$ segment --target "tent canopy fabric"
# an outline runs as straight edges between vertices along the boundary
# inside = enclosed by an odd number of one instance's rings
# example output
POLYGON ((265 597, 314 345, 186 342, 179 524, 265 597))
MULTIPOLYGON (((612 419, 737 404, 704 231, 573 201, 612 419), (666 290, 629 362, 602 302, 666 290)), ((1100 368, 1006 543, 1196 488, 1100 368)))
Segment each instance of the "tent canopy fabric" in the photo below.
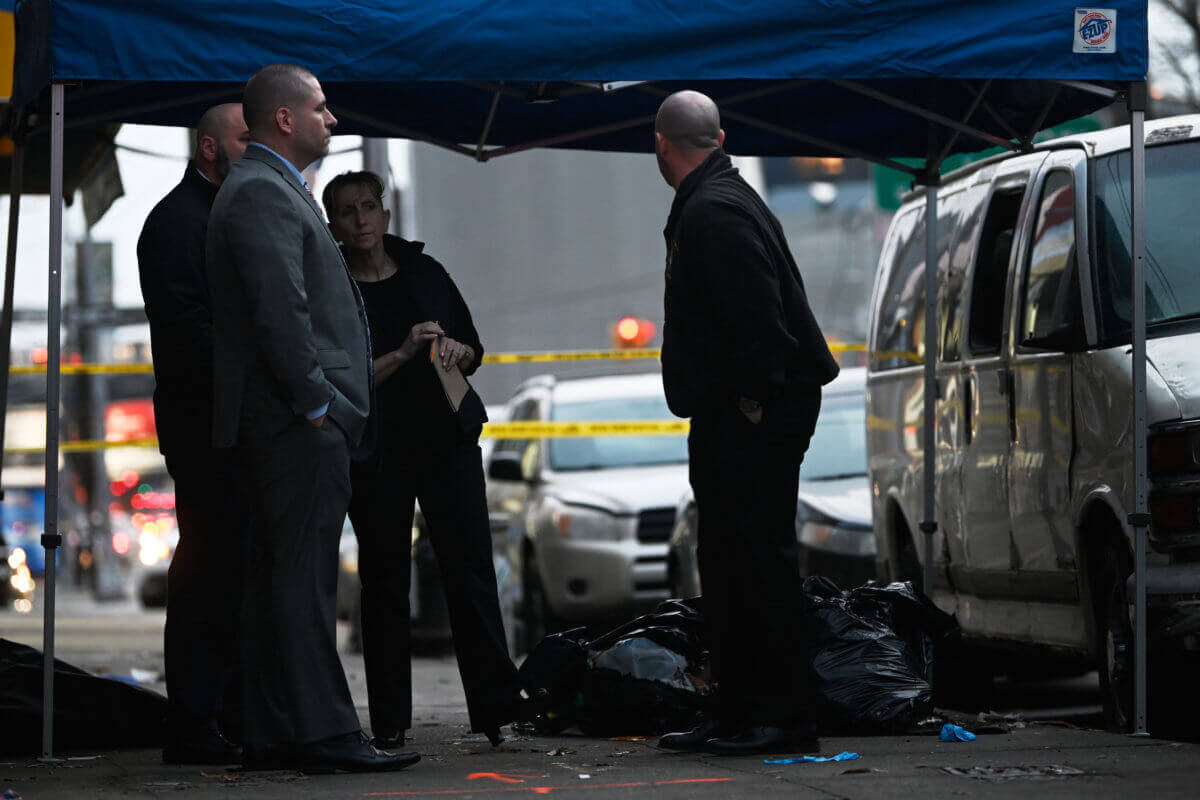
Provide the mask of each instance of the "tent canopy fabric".
POLYGON ((1144 80, 1147 63, 1147 2, 1113 0, 1115 53, 1075 53, 1076 2, 1020 0, 994 6, 941 0, 623 0, 588 5, 537 0, 440 0, 436 4, 411 0, 259 0, 248 4, 221 0, 23 0, 17 4, 18 50, 14 103, 31 129, 44 122, 48 84, 68 81, 67 120, 189 125, 211 103, 238 98, 242 83, 264 63, 304 63, 320 77, 343 133, 418 138, 475 146, 553 145, 595 150, 649 151, 651 118, 664 93, 686 87, 707 92, 722 104, 731 153, 766 155, 825 155, 837 151, 892 157, 982 149, 992 143, 942 127, 934 133, 909 110, 883 106, 869 92, 878 91, 977 128, 1006 141, 1028 139, 1034 130, 1086 113, 1109 101, 1046 79, 1119 83, 1144 80))

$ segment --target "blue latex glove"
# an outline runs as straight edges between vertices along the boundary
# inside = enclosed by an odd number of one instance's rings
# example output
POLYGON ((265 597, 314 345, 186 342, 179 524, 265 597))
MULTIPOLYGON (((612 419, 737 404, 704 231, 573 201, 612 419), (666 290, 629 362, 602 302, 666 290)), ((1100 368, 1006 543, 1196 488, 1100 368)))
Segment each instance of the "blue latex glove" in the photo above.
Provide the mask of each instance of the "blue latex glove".
POLYGON ((791 764, 833 762, 855 760, 860 758, 859 753, 847 752, 843 752, 833 756, 805 756, 794 758, 775 760, 764 760, 764 764, 774 765, 791 764))
POLYGON ((973 741, 978 737, 974 734, 957 725, 946 723, 941 730, 939 738, 944 742, 966 742, 973 741))

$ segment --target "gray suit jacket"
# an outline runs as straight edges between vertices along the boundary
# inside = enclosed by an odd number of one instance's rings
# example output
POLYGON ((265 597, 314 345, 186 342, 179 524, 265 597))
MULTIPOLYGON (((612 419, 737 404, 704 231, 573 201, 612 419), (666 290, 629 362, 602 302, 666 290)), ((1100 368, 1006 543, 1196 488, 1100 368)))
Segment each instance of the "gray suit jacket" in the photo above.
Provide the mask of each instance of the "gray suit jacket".
POLYGON ((328 417, 340 427, 353 447, 362 437, 371 409, 370 354, 356 290, 340 251, 316 202, 281 160, 265 150, 251 146, 225 179, 214 201, 207 233, 206 260, 212 311, 214 346, 214 446, 261 443, 328 402, 328 417))

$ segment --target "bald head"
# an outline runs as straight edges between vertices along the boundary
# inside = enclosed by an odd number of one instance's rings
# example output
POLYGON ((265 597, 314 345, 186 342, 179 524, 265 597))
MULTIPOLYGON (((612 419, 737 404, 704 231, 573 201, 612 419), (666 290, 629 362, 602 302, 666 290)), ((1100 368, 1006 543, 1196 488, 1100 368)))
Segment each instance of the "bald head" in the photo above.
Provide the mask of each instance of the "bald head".
POLYGON ((677 188, 682 180, 709 157, 712 152, 724 144, 725 135, 720 126, 720 116, 716 105, 712 99, 697 91, 685 90, 670 95, 661 104, 655 119, 655 151, 662 175, 670 186, 677 188))
POLYGON ((686 90, 672 94, 663 101, 656 115, 655 130, 678 148, 709 151, 721 146, 721 129, 719 112, 714 100, 699 92, 686 90))
POLYGON ((232 164, 241 158, 249 141, 249 133, 243 117, 242 103, 226 103, 209 108, 201 117, 196 126, 196 150, 194 157, 197 168, 212 182, 219 185, 227 175, 232 164))
POLYGON ((243 92, 243 103, 246 122, 254 138, 258 140, 270 135, 277 110, 283 107, 294 109, 303 103, 313 92, 312 86, 316 79, 312 72, 304 67, 292 64, 274 64, 261 68, 247 83, 243 92))

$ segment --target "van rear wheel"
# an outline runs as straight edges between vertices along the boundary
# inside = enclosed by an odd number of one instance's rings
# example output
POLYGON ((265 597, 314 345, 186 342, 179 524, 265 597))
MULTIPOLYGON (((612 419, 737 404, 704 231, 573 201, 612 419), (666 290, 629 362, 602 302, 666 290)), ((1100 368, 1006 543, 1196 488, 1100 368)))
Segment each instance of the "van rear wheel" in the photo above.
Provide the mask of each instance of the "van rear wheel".
POLYGON ((1097 664, 1100 680, 1105 722, 1110 729, 1120 732, 1128 732, 1133 728, 1134 634, 1130 618, 1130 602, 1125 588, 1129 571, 1121 555, 1112 548, 1107 548, 1096 568, 1094 596, 1098 659, 1097 664))

